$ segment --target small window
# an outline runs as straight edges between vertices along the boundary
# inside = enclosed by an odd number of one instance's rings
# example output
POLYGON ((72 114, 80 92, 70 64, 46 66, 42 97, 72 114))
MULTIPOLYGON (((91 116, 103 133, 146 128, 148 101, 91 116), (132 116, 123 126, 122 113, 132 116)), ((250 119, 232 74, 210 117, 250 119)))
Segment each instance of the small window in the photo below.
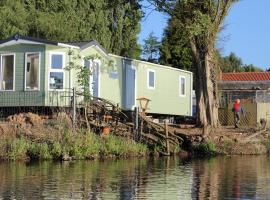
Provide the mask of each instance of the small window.
POLYGON ((15 55, 2 55, 1 58, 1 76, 0 89, 4 91, 14 90, 14 76, 15 60, 14 62, 15 55))
POLYGON ((64 88, 64 53, 56 53, 54 52, 50 54, 50 63, 49 80, 49 89, 52 90, 63 90, 64 88))
POLYGON ((61 54, 52 54, 51 57, 51 69, 62 69, 63 67, 63 55, 61 54))
POLYGON ((148 70, 148 88, 151 89, 155 89, 155 71, 153 70, 148 70))
POLYGON ((63 72, 50 72, 50 89, 63 89, 64 76, 63 72))
POLYGON ((38 53, 26 53, 26 57, 25 76, 26 80, 25 81, 25 89, 28 90, 38 90, 39 88, 39 79, 40 61, 40 54, 38 53))
POLYGON ((185 77, 181 76, 180 77, 180 96, 185 96, 186 94, 186 81, 185 77))

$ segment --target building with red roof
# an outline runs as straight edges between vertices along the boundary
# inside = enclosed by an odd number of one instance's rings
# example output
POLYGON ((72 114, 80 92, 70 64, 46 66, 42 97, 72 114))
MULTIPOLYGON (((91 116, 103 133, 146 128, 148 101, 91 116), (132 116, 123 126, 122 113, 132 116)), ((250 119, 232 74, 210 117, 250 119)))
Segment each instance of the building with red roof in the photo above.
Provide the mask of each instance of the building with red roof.
POLYGON ((220 101, 220 108, 224 115, 224 110, 226 116, 225 121, 220 120, 222 124, 227 125, 233 123, 232 113, 230 110, 233 104, 236 99, 240 99, 243 106, 248 114, 246 116, 245 123, 248 125, 255 125, 259 123, 263 119, 270 120, 270 72, 232 72, 230 73, 222 73, 218 82, 219 93, 220 101))
POLYGON ((270 72, 237 72, 233 72, 231 73, 222 73, 221 76, 221 81, 235 81, 244 82, 248 81, 248 82, 252 81, 257 82, 262 82, 269 81, 270 83, 270 72))

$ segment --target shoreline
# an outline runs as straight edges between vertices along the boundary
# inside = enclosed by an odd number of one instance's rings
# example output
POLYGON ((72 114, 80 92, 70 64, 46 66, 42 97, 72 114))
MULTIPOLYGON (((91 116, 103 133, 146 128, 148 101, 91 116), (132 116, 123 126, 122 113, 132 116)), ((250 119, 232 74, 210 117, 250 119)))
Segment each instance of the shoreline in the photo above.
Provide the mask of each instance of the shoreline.
MULTIPOLYGON (((155 145, 150 148, 144 144, 136 142, 131 138, 110 134, 104 137, 91 132, 85 128, 77 128, 75 131, 72 127, 72 123, 69 117, 60 113, 52 119, 45 118, 41 118, 41 116, 30 113, 24 113, 12 116, 7 119, 7 122, 0 124, 0 160, 14 161, 17 160, 31 161, 36 160, 57 160, 61 161, 82 160, 95 160, 127 158, 137 157, 162 156, 158 154, 160 146, 155 145)), ((179 147, 175 155, 182 156, 191 155, 192 157, 224 155, 260 155, 269 154, 270 150, 270 134, 267 132, 260 134, 251 140, 244 140, 244 134, 235 134, 230 131, 228 132, 214 130, 210 135, 194 137, 191 142, 188 148, 183 146, 179 147)))

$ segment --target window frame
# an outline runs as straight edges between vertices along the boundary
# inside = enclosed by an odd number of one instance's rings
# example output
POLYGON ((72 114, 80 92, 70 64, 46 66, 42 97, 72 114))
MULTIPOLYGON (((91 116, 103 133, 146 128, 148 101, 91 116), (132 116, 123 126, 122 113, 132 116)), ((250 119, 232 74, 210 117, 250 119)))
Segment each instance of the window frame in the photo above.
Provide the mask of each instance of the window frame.
POLYGON ((147 88, 153 90, 156 88, 156 71, 152 69, 147 69, 147 88), (150 72, 153 72, 154 74, 154 86, 150 86, 150 82, 149 84, 150 78, 150 72))
POLYGON ((15 91, 15 75, 16 55, 15 53, 3 53, 2 55, 1 53, 0 60, 0 85, 3 79, 2 68, 3 70, 2 66, 3 68, 2 64, 3 62, 2 63, 3 59, 3 56, 11 56, 12 54, 13 58, 13 89, 11 90, 3 90, 0 86, 0 91, 2 92, 6 92, 15 91))
POLYGON ((48 91, 63 91, 65 90, 64 86, 65 88, 65 74, 64 70, 65 66, 65 53, 63 52, 56 52, 52 51, 54 52, 49 52, 49 62, 48 79, 48 91), (50 73, 52 72, 58 72, 63 73, 63 88, 61 89, 51 89, 50 86, 50 73), (61 69, 53 69, 52 66, 52 56, 54 55, 62 55, 62 61, 63 65, 61 69))
POLYGON ((25 76, 24 80, 25 78, 24 83, 24 91, 40 91, 40 81, 41 75, 40 73, 41 69, 40 71, 41 63, 41 52, 25 52, 25 71, 24 76, 25 76), (30 54, 38 54, 39 58, 39 70, 38 74, 39 78, 38 84, 38 88, 37 90, 31 89, 27 89, 26 86, 26 80, 27 64, 27 56, 30 54))
POLYGON ((180 75, 179 78, 179 96, 181 97, 185 97, 186 95, 186 77, 182 75, 180 75), (184 94, 182 94, 182 79, 184 79, 184 94))

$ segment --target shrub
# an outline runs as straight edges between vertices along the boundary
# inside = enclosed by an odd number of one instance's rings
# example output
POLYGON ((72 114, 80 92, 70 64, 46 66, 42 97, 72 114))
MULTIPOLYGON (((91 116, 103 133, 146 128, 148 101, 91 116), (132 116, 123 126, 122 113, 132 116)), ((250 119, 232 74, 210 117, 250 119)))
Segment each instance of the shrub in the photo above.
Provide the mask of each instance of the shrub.
POLYGON ((218 152, 216 146, 212 141, 208 141, 208 142, 201 144, 196 147, 194 148, 196 149, 194 149, 197 154, 202 155, 208 155, 212 156, 217 154, 218 152))

